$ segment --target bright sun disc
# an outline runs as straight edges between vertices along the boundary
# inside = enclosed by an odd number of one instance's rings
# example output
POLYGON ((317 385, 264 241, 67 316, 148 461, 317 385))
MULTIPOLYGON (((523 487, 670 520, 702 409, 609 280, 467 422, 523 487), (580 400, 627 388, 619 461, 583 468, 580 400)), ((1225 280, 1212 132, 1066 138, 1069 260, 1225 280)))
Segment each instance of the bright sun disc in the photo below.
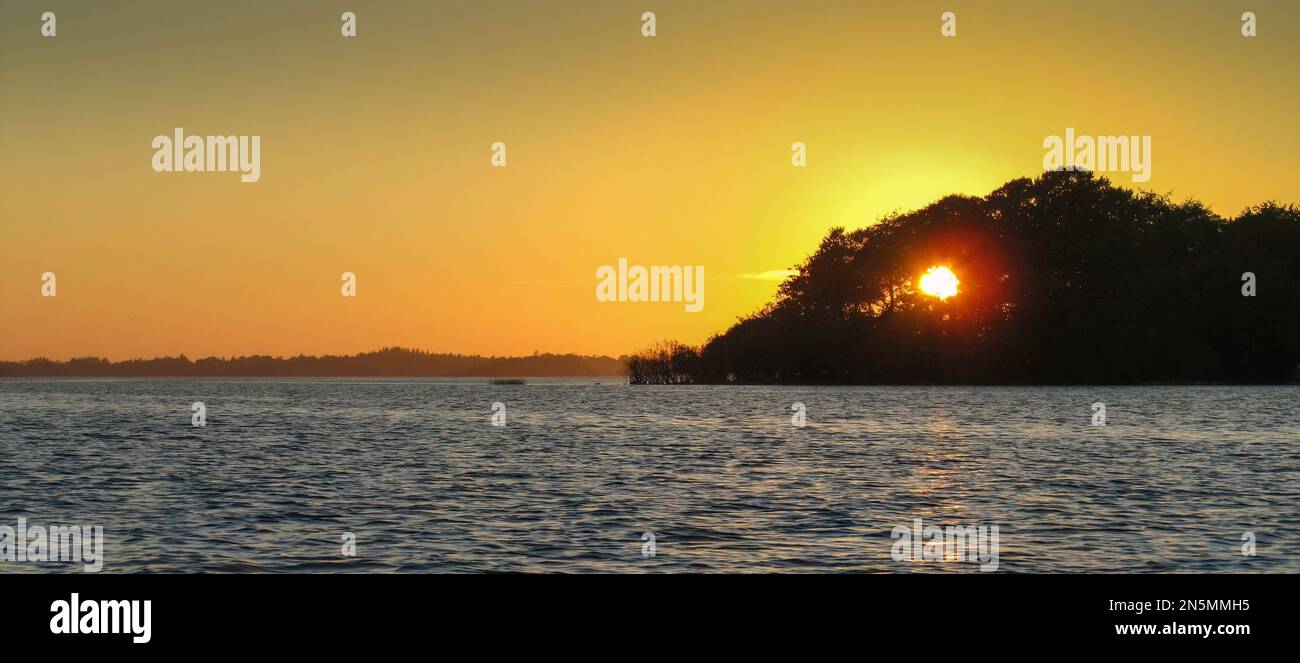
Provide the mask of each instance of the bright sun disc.
POLYGON ((954 273, 947 266, 935 266, 928 269, 921 277, 919 283, 920 290, 926 294, 937 297, 942 301, 957 294, 959 281, 954 273))

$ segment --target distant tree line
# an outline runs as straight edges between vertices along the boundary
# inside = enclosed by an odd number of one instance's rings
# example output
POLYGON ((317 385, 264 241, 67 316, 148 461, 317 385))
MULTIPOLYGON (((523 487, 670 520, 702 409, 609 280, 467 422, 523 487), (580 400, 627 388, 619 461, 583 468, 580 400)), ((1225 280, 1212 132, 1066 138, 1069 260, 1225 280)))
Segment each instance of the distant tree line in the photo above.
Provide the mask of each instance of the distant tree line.
POLYGON ((440 354, 401 348, 386 348, 378 351, 344 356, 298 356, 285 358, 259 355, 228 358, 211 357, 192 361, 184 356, 111 362, 100 357, 75 358, 68 361, 52 361, 44 358, 0 362, 0 377, 521 377, 595 377, 621 375, 621 360, 604 356, 541 354, 519 357, 485 357, 472 355, 440 354))
POLYGON ((1284 382, 1295 378, 1300 356, 1300 209, 1270 202, 1248 208, 1234 219, 1222 219, 1198 202, 1120 188, 1089 172, 1057 172, 1008 182, 985 197, 948 196, 920 210, 891 216, 860 230, 832 229, 811 256, 780 287, 774 301, 697 348, 670 343, 625 358, 625 372, 633 383, 967 383, 1062 384, 1172 382, 1284 382), (959 294, 944 301, 917 291, 918 276, 932 265, 948 265, 960 279, 959 294), (1247 273, 1253 274, 1254 297, 1243 295, 1247 273))

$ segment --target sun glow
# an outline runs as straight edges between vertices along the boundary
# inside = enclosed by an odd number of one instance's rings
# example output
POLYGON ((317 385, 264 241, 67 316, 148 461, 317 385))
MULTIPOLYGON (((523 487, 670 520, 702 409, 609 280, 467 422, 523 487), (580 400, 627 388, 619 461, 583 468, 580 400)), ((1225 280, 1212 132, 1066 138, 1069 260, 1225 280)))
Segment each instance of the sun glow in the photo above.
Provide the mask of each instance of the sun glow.
POLYGON ((950 297, 955 296, 958 292, 959 281, 955 274, 946 266, 939 265, 931 267, 919 278, 919 289, 926 294, 937 297, 941 300, 945 300, 950 297))

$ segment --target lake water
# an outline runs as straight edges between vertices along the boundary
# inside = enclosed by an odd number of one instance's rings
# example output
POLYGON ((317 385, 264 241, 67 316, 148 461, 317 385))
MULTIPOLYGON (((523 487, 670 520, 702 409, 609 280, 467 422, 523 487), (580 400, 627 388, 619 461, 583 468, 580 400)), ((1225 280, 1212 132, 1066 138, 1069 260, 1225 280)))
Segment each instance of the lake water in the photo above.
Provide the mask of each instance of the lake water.
MULTIPOLYGON (((921 517, 926 525, 999 526, 999 572, 1300 572, 1300 390, 1295 387, 647 387, 595 381, 532 381, 524 386, 493 386, 484 381, 376 380, 0 380, 0 525, 103 525, 105 572, 463 572, 474 571, 979 572, 971 561, 894 560, 890 530, 921 517), (191 426, 191 402, 205 403, 207 427, 191 426), (1105 402, 1106 426, 1092 426, 1092 403, 1105 402), (506 426, 491 426, 493 402, 505 404, 506 426), (806 426, 792 425, 792 403, 806 405, 806 426), (355 534, 356 556, 341 554, 346 532, 355 534), (644 532, 655 534, 655 556, 643 555, 644 532), (1242 555, 1245 533, 1254 535, 1255 556, 1242 555)), ((80 564, 0 561, 0 572, 78 571, 80 564)))

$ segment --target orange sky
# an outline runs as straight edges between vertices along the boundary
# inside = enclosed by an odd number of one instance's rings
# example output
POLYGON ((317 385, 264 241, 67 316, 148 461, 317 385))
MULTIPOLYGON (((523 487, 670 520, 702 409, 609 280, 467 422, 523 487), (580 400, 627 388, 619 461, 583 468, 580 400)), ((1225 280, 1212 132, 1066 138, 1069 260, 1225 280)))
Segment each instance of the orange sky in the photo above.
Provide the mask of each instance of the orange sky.
POLYGON ((353 353, 393 345, 461 353, 530 354, 535 350, 619 355, 663 337, 698 343, 771 299, 777 283, 769 274, 801 261, 832 225, 860 227, 895 209, 913 209, 948 193, 984 194, 1009 179, 1041 171, 1044 136, 1076 132, 1152 136, 1152 190, 1199 198, 1226 216, 1262 200, 1300 201, 1295 155, 1300 147, 1300 10, 1294 2, 1252 2, 1260 36, 1242 38, 1238 7, 1216 2, 1089 3, 995 2, 209 2, 105 3, 0 1, 0 360, 36 357, 353 353), (595 300, 596 269, 624 257, 634 264, 704 265, 705 310, 688 314, 680 303, 602 303, 595 300), (261 135, 261 180, 247 185, 232 173, 155 173, 151 140, 177 127, 196 135, 261 135), (958 36, 941 38, 938 15, 951 9, 958 15, 958 36), (358 37, 339 35, 339 13, 358 13, 358 37), (340 297, 340 273, 358 274, 358 297, 340 297), (508 167, 490 167, 490 144, 507 142, 508 167), (808 144, 807 168, 790 166, 790 143, 808 144), (57 13, 57 37, 40 37, 40 13, 57 13), (641 37, 640 14, 656 11, 658 36, 641 37), (41 297, 41 273, 56 273, 57 297, 41 297))

